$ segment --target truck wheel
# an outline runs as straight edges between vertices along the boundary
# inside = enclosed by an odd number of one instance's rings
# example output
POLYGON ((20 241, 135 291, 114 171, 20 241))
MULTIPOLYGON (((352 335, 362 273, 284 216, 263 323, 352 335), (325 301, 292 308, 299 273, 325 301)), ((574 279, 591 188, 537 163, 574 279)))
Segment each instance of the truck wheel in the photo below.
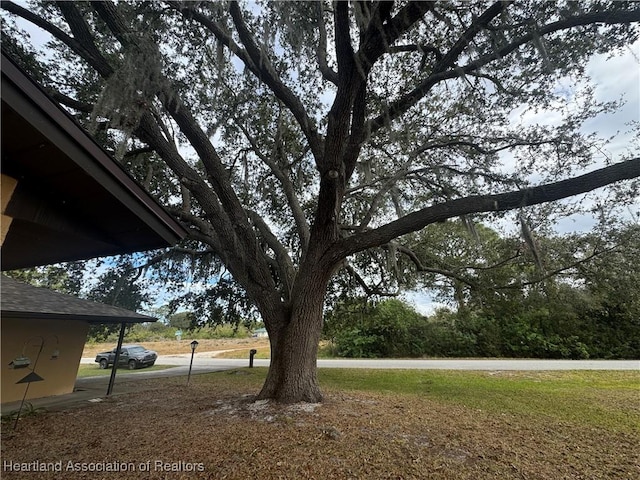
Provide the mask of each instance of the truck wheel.
POLYGON ((137 365, 135 360, 131 360, 128 362, 128 366, 129 370, 135 370, 137 366, 137 365))
POLYGON ((108 361, 105 359, 101 359, 99 363, 99 368, 102 369, 106 369, 108 366, 108 361))

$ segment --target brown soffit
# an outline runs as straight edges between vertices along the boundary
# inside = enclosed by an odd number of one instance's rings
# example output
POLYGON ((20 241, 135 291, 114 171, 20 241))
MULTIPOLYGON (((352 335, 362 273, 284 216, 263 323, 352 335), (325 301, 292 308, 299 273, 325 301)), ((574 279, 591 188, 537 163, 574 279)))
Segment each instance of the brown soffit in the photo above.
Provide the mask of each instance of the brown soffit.
MULTIPOLYGON (((2 106, 8 118, 3 120, 3 173, 12 174, 12 166, 20 172, 20 160, 13 161, 8 151, 13 138, 6 138, 4 120, 15 118, 45 140, 47 147, 57 154, 46 157, 47 161, 32 163, 29 175, 42 175, 41 182, 55 181, 57 177, 48 177, 38 169, 47 170, 55 160, 64 156, 65 168, 73 167, 74 187, 81 195, 85 195, 88 203, 84 208, 89 208, 93 197, 99 197, 94 186, 99 186, 102 196, 100 205, 106 214, 105 199, 128 219, 131 228, 136 228, 138 237, 127 242, 127 236, 117 237, 120 232, 114 227, 104 226, 95 230, 104 232, 104 243, 95 238, 95 247, 79 248, 78 259, 165 247, 175 244, 187 234, 184 228, 172 217, 115 161, 106 153, 60 105, 53 100, 26 74, 2 53, 2 106), (86 182, 86 192, 79 191, 86 182)), ((44 263, 73 260, 66 251, 66 258, 53 258, 44 263)), ((9 256, 7 252, 3 252, 3 270, 9 256)), ((14 265, 13 269, 33 265, 14 265)), ((9 124, 6 132, 11 132, 9 124)))

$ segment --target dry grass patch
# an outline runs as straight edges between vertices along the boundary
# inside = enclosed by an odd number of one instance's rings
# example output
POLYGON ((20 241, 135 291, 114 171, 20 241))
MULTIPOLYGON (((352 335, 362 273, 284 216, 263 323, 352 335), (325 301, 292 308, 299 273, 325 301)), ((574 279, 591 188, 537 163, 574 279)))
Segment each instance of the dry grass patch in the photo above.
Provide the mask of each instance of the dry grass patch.
MULTIPOLYGON (((248 350, 244 348, 237 349, 231 349, 217 352, 212 355, 216 358, 226 358, 231 359, 246 358, 248 354, 248 350)), ((254 358, 259 359, 270 359, 270 348, 268 345, 264 346, 256 345, 256 347, 251 347, 256 349, 257 351, 254 358)))
POLYGON ((115 396, 106 401, 77 409, 23 419, 16 433, 3 433, 2 460, 14 462, 55 462, 98 465, 119 462, 134 466, 125 472, 3 472, 3 478, 30 479, 99 478, 148 479, 418 479, 640 479, 640 459, 637 449, 640 439, 638 429, 622 431, 554 419, 545 415, 517 415, 461 405, 425 395, 368 392, 325 386, 326 400, 323 404, 280 405, 252 400, 264 377, 263 368, 196 376, 188 389, 183 378, 145 380, 146 391, 115 396), (156 461, 184 471, 172 472, 157 470, 156 461), (139 471, 139 465, 150 461, 151 472, 139 471), (183 470, 202 467, 202 473, 183 470))
MULTIPOLYGON (((248 351, 253 348, 259 348, 268 347, 268 339, 258 338, 224 338, 220 339, 206 339, 198 340, 199 344, 197 348, 196 352, 212 352, 230 350, 237 350, 245 352, 243 356, 248 356, 248 351)), ((129 342, 125 340, 125 343, 139 343, 148 349, 156 351, 160 355, 191 354, 191 349, 190 345, 192 338, 179 341, 175 340, 141 342, 129 342)), ((111 350, 116 347, 116 342, 104 343, 86 344, 83 353, 82 357, 94 357, 99 353, 111 350)))

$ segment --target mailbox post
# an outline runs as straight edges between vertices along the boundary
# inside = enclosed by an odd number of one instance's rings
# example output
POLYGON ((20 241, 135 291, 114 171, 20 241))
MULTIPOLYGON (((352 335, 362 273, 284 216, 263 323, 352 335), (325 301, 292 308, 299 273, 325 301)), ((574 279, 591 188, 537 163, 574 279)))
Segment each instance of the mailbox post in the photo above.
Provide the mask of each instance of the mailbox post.
POLYGON ((257 350, 255 349, 251 349, 250 351, 249 368, 253 368, 254 356, 257 352, 257 350))

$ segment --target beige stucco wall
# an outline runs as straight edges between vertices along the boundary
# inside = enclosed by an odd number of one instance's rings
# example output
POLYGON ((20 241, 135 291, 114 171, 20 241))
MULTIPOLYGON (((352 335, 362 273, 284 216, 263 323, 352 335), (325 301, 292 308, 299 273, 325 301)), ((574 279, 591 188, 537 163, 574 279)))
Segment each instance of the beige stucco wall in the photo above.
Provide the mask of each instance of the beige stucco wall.
POLYGON ((0 245, 3 243, 10 226, 12 220, 11 217, 5 215, 5 210, 9 202, 17 184, 16 180, 4 174, 1 174, 1 182, 0 186, 1 202, 0 234, 1 236, 0 241, 0 245))
POLYGON ((80 321, 1 318, 1 357, 0 374, 1 380, 0 403, 4 403, 22 400, 27 384, 15 384, 21 379, 33 371, 45 380, 29 384, 27 399, 70 393, 73 391, 79 365, 89 327, 88 323, 80 321), (15 357, 21 356, 23 354, 32 361, 28 368, 13 369, 9 365, 15 357), (54 350, 59 350, 59 356, 55 360, 51 358, 54 350), (38 352, 44 338, 44 346, 38 359, 38 352))

